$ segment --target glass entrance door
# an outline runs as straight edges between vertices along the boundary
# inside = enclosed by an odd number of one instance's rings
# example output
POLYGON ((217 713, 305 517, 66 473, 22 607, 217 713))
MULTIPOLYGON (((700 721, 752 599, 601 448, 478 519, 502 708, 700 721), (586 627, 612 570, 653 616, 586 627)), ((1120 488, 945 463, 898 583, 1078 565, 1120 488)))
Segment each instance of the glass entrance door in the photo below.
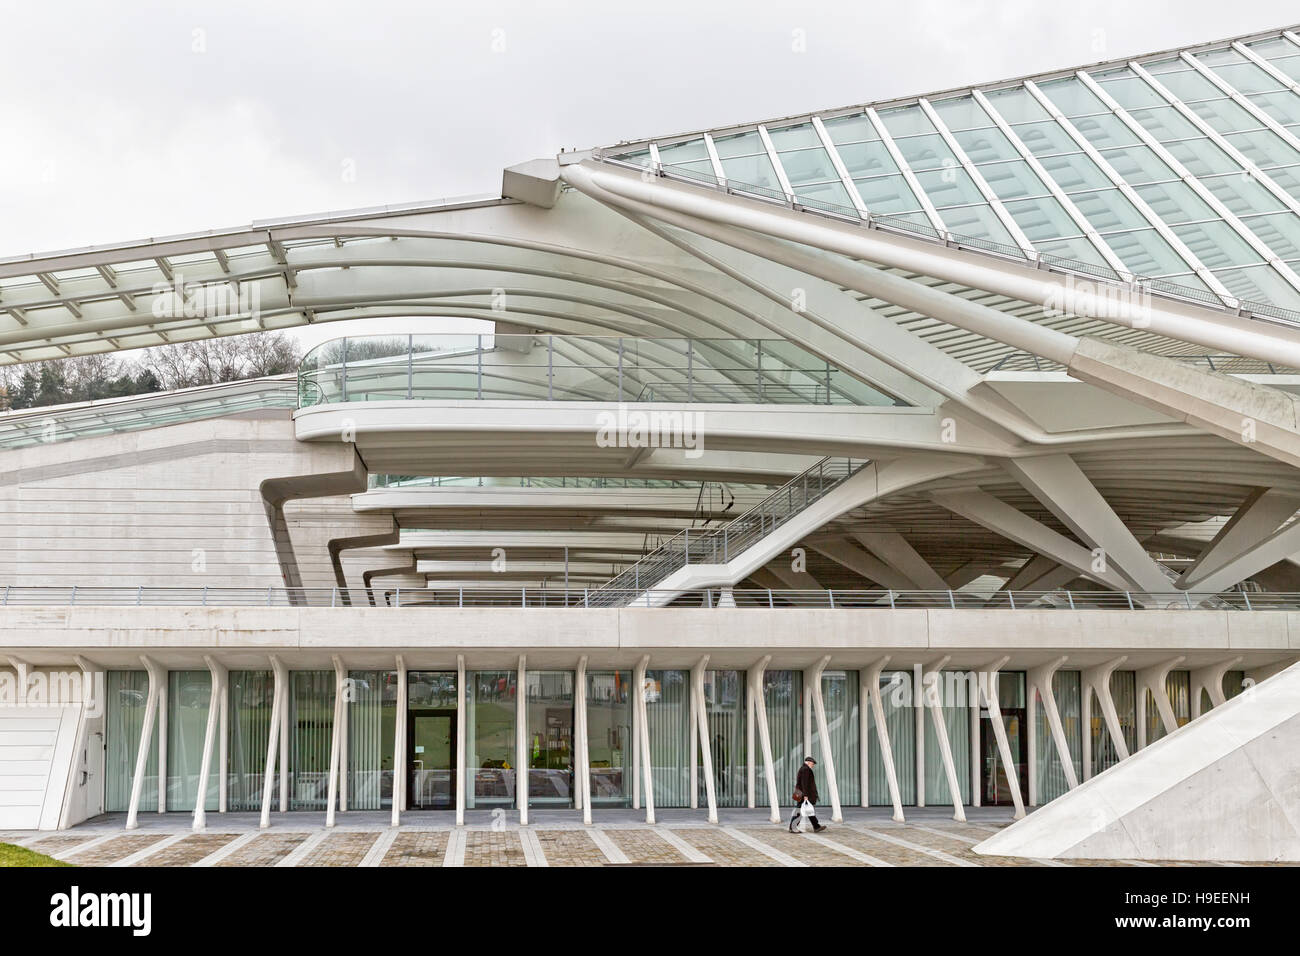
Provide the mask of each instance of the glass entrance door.
POLYGON ((456 766, 456 710, 426 710, 413 708, 409 714, 408 763, 410 770, 408 805, 411 809, 448 809, 454 806, 456 766))
POLYGON ((1027 739, 1025 730, 1026 712, 1024 708, 1002 708, 1002 716, 1012 757, 1016 762, 1014 767, 1008 768, 1002 758, 993 729, 991 719, 983 716, 980 721, 981 743, 981 772, 982 804, 990 806, 1012 805, 1014 801, 1011 795, 1012 780, 1018 780, 1022 799, 1027 799, 1027 739))

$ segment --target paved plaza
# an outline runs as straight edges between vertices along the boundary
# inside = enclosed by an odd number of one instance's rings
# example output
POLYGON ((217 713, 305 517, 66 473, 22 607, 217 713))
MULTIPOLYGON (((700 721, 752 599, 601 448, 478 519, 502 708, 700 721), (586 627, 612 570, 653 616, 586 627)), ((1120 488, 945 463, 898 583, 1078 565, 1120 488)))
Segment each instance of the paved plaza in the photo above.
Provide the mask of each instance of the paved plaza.
POLYGON ((886 809, 845 809, 843 823, 831 825, 823 834, 790 834, 783 824, 771 825, 764 810, 722 810, 717 826, 703 821, 700 811, 660 810, 655 826, 646 825, 642 811, 601 811, 594 826, 585 827, 576 811, 532 811, 529 827, 518 826, 516 814, 468 811, 465 827, 456 828, 450 812, 407 812, 400 827, 392 827, 387 813, 355 812, 340 814, 335 828, 325 829, 323 814, 301 812, 273 817, 270 829, 259 829, 257 813, 210 814, 206 831, 192 831, 188 814, 141 814, 139 830, 125 831, 123 814, 106 814, 70 830, 53 832, 0 832, 0 842, 10 842, 79 866, 146 867, 334 866, 339 867, 444 866, 454 867, 637 866, 867 866, 1152 866, 1143 861, 1060 861, 980 856, 971 848, 1012 821, 1007 809, 969 809, 967 823, 957 823, 945 808, 910 809, 906 824, 894 823, 886 809))

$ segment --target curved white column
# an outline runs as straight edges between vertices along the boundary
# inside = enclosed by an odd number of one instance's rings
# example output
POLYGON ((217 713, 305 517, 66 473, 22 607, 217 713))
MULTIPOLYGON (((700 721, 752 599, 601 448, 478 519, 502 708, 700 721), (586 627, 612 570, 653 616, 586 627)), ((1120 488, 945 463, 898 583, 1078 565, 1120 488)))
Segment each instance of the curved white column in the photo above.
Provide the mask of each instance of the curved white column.
POLYGON ((519 814, 519 822, 521 826, 528 826, 528 786, 529 762, 527 723, 526 655, 520 655, 518 661, 516 699, 516 766, 515 777, 516 801, 519 814))
MULTIPOLYGON (((922 673, 922 694, 926 709, 929 711, 940 747, 940 751, 950 794, 954 809, 954 820, 961 822, 966 820, 955 769, 955 762, 942 713, 939 687, 942 681, 942 669, 951 658, 946 655, 922 673)), ((924 746, 923 734, 916 746, 920 751, 924 746)))
POLYGON ((1240 655, 1222 662, 1192 671, 1190 675, 1191 719, 1197 719, 1202 714, 1201 695, 1203 690, 1209 693, 1212 708, 1220 706, 1227 700, 1223 689, 1223 680, 1227 672, 1243 660, 1240 655))
MULTIPOLYGON (((397 654, 395 663, 397 674, 397 698, 394 725, 394 750, 391 813, 391 826, 400 826, 400 815, 405 806, 407 784, 406 759, 407 752, 406 729, 408 708, 407 675, 403 657, 397 654)), ((457 825, 463 824, 463 789, 462 776, 457 776, 457 825)), ((463 673, 458 678, 458 736, 460 732, 459 698, 463 693, 463 673)), ((458 747, 458 760, 462 759, 463 747, 458 747)))
POLYGON ((896 822, 904 822, 904 818, 895 762, 886 727, 879 682, 882 671, 891 658, 885 656, 861 671, 860 681, 867 687, 872 709, 872 719, 875 726, 888 786, 894 810, 892 819, 896 822))
POLYGON ((762 678, 771 657, 768 654, 752 665, 747 674, 757 727, 770 809, 770 822, 775 823, 780 822, 780 802, 774 774, 774 764, 766 706, 762 685, 762 678))
MULTIPOLYGON (((1021 793, 1018 766, 1009 746, 1009 740, 1000 709, 997 682, 997 673, 1009 659, 1006 655, 992 663, 981 672, 979 681, 1001 759, 1008 775, 1014 808, 1014 819, 1022 819, 1026 814, 1025 803, 1021 793)), ((972 789, 978 788, 977 777, 972 779, 972 789)))
MULTIPOLYGON (((1102 664, 1085 670, 1081 676, 1081 683, 1095 694, 1112 743, 1121 762, 1128 757, 1129 753, 1110 688, 1110 679, 1114 671, 1127 660, 1127 655, 1123 655, 1102 664)), ((1086 760, 1083 768, 1085 781, 1091 777, 1091 766, 1086 760)), ((1088 731, 1090 727, 1090 712, 1084 712, 1084 730, 1088 731)), ((1090 747, 1084 752, 1091 758, 1090 747)), ((1090 740, 1091 734, 1087 732, 1086 737, 1090 740)))
POLYGON ((653 796, 652 763, 648 725, 648 717, 645 698, 646 682, 646 673, 650 659, 648 655, 641 657, 634 671, 635 696, 634 701, 637 716, 641 771, 641 776, 644 782, 644 798, 647 824, 653 825, 655 820, 653 796))
MULTIPOLYGON (((160 682, 165 678, 165 673, 151 660, 143 654, 140 658, 148 674, 149 680, 145 711, 138 745, 125 829, 136 829, 138 825, 138 811, 143 787, 144 775, 158 711, 160 682)), ((25 675, 20 674, 20 685, 24 694, 26 684, 25 675)))
MULTIPOLYGON (((1079 783, 1061 721, 1051 685, 1054 674, 1068 658, 1063 655, 1053 661, 1027 671, 1027 682, 1030 688, 1038 691, 1038 699, 1042 701, 1044 712, 1067 783, 1068 788, 1072 790, 1078 787, 1079 783)), ((1037 798, 1035 774, 1031 772, 1031 786, 1033 790, 1032 803, 1037 798)), ((1030 756, 1034 754, 1036 743, 1031 741, 1030 756)), ((1032 728, 1035 722, 1031 715, 1030 724, 1032 728)))
POLYGON ((192 828, 197 831, 204 830, 206 823, 206 798, 215 739, 218 729, 224 696, 225 668, 210 655, 204 655, 204 660, 210 672, 210 697, 201 763, 198 779, 198 786, 192 828))
POLYGON ((335 814, 340 786, 340 769, 342 742, 342 730, 346 672, 339 656, 335 655, 332 659, 335 675, 335 697, 332 720, 330 761, 327 791, 327 802, 325 826, 331 829, 335 824, 335 814))
POLYGON ((259 825, 263 829, 269 827, 275 768, 277 751, 279 747, 283 721, 283 713, 286 703, 285 699, 287 679, 287 671, 277 657, 272 655, 270 659, 274 676, 272 709, 268 736, 267 753, 264 770, 263 789, 259 825))
POLYGON ((706 707, 704 700, 703 675, 710 656, 705 654, 692 669, 692 684, 694 689, 695 723, 699 737, 700 754, 702 761, 709 823, 718 823, 715 787, 706 707))
POLYGON ((825 712, 824 699, 821 686, 821 677, 831 658, 828 654, 806 673, 806 680, 811 686, 813 707, 821 745, 820 749, 832 807, 832 822, 842 822, 842 810, 833 754, 825 712))

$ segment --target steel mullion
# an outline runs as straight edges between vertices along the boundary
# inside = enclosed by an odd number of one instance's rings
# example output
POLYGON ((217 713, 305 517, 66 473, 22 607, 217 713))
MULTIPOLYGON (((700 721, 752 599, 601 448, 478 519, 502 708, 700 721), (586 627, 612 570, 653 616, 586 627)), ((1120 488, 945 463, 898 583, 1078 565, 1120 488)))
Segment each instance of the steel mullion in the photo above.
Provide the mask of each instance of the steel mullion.
POLYGON ((905 160, 898 147, 874 108, 867 108, 865 112, 871 124, 925 212, 933 227, 944 235, 951 235, 932 201, 905 160))
POLYGON ((759 125, 756 130, 773 167, 782 191, 790 203, 795 201, 794 191, 782 164, 778 153, 765 126, 759 125))
POLYGON ((1279 84, 1295 93, 1300 94, 1300 83, 1294 80, 1276 67, 1269 61, 1255 52, 1249 47, 1239 41, 1235 41, 1231 44, 1233 50, 1264 71, 1279 84))
MULTIPOLYGON (((1261 239, 1152 135, 1135 119, 1099 84, 1081 71, 1079 78, 1130 130, 1179 176, 1182 181, 1205 202, 1293 288, 1300 290, 1300 277, 1261 239)), ((1252 175, 1264 175, 1252 167, 1252 175)), ((1300 204, 1295 204, 1295 211, 1300 212, 1300 204)))
MULTIPOLYGON (((1112 182, 1197 276, 1231 308, 1238 308, 1238 300, 1231 293, 1156 213, 1047 96, 1030 80, 1025 80, 1024 87, 1048 112, 1067 134, 1112 182)), ((1126 267, 1126 272, 1133 274, 1131 268, 1126 267)))
POLYGON ((839 154, 820 117, 814 115, 811 121, 815 130, 855 208, 864 217, 869 216, 870 212, 862 198, 842 158, 839 154))
POLYGON ((1048 187, 1050 193, 1062 206, 1084 235, 1094 246, 1111 268, 1121 273, 1130 272, 1123 262, 1040 162, 986 97, 981 90, 973 89, 972 96, 1034 172, 1048 187))
POLYGON ((926 98, 920 98, 917 103, 956 158, 1015 242, 1031 257, 1038 255, 1036 249, 1007 210, 996 193, 987 182, 926 98))
POLYGON ((715 177, 719 187, 725 188, 726 184, 726 177, 712 137, 709 133, 704 133, 703 138, 714 172, 715 177))

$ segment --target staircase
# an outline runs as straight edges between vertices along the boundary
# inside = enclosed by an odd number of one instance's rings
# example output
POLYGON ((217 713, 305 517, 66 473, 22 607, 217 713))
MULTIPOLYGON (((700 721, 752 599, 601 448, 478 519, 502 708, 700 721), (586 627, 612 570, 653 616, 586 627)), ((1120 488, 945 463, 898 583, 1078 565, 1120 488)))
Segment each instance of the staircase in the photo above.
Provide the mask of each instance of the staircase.
POLYGON ((685 529, 589 594, 587 605, 598 607, 617 607, 637 603, 678 571, 692 565, 725 565, 782 527, 866 466, 868 460, 826 457, 782 486, 757 505, 724 525, 710 530, 685 529))

